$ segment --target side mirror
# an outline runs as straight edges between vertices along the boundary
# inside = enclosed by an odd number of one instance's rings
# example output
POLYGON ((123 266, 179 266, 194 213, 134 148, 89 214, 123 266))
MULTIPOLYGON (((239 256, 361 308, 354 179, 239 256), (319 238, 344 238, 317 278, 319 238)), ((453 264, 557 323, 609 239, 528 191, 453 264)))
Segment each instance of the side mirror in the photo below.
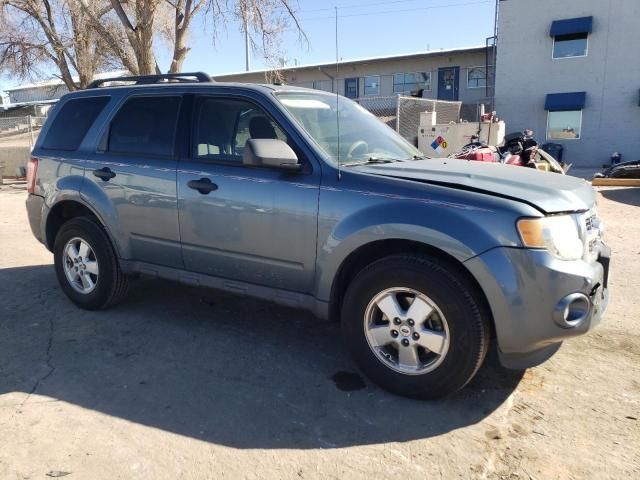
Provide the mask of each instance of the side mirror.
POLYGON ((243 154, 243 165, 261 166, 286 170, 299 171, 302 167, 295 153, 287 143, 281 140, 275 139, 249 139, 245 146, 243 154))

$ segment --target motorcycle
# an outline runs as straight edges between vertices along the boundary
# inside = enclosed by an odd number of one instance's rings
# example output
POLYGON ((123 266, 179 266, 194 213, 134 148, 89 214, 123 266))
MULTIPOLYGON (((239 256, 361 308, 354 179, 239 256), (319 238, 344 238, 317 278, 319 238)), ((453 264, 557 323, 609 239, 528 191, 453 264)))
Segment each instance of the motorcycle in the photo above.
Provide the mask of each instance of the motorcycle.
POLYGON ((570 166, 563 165, 542 149, 539 146, 533 135, 533 130, 526 129, 522 132, 517 132, 506 135, 504 145, 499 147, 492 146, 480 141, 477 136, 473 136, 470 143, 462 147, 460 151, 449 156, 454 158, 490 162, 497 162, 510 165, 541 169, 562 174, 567 172, 570 166))

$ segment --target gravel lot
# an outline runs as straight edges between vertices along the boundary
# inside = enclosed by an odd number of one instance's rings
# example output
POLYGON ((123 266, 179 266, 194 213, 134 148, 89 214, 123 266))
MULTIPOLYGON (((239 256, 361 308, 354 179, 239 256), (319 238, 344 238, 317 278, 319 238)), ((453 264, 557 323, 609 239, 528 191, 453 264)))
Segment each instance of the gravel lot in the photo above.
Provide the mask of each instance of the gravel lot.
POLYGON ((0 188, 0 479, 43 479, 68 474, 67 479, 326 478, 390 478, 603 479, 640 478, 640 209, 640 189, 601 189, 600 211, 607 225, 606 239, 613 248, 612 299, 606 320, 593 334, 567 342, 550 362, 522 374, 501 370, 491 358, 471 385, 455 396, 436 402, 413 401, 387 394, 360 377, 338 341, 338 326, 319 322, 309 315, 265 303, 159 281, 139 280, 127 301, 111 311, 90 313, 76 309, 59 290, 51 264, 53 258, 32 236, 26 220, 24 191, 6 186, 0 188))

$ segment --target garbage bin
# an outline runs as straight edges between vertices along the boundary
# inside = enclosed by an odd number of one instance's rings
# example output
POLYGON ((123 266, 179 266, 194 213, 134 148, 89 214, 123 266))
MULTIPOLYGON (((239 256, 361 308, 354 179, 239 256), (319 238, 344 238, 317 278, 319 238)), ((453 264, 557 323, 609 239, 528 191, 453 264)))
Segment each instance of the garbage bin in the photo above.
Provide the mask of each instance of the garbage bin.
POLYGON ((563 145, 556 143, 544 143, 541 148, 559 162, 562 162, 563 152, 563 145))

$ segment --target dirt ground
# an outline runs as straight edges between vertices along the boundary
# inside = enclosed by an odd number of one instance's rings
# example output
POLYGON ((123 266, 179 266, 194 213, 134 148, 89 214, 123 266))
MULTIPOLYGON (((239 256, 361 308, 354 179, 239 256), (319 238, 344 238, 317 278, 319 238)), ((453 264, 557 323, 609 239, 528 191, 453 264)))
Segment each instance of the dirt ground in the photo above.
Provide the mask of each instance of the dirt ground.
POLYGON ((35 479, 65 476, 70 479, 331 478, 374 478, 605 479, 640 478, 640 197, 640 189, 601 189, 598 207, 607 225, 606 239, 613 249, 610 308, 604 323, 591 334, 565 343, 552 360, 523 374, 503 371, 490 360, 471 384, 460 393, 437 402, 412 401, 389 394, 358 377, 355 366, 341 348, 337 325, 319 322, 307 314, 261 302, 154 280, 138 280, 127 302, 106 312, 84 312, 74 307, 59 290, 51 264, 53 258, 30 234, 24 207, 25 192, 6 186, 0 188, 0 479, 35 479))

